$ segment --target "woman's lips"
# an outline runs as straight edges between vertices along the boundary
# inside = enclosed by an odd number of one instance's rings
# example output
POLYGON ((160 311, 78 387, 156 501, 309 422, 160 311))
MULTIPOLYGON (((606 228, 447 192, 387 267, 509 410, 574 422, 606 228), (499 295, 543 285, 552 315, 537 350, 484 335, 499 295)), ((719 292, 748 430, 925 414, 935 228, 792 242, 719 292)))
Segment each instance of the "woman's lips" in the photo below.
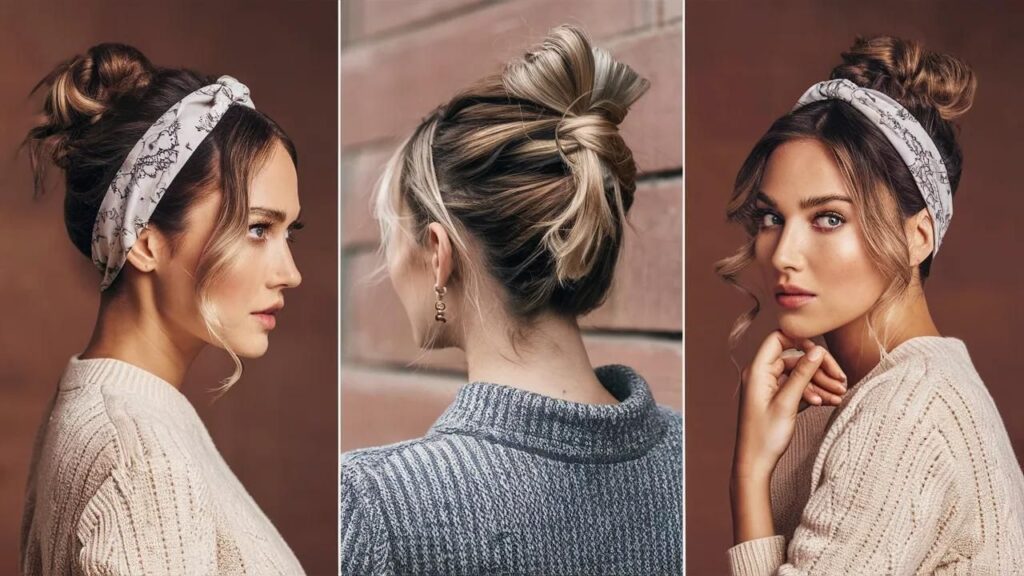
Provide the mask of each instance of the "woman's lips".
POLYGON ((775 297, 777 302, 782 308, 791 309, 796 309, 812 301, 816 296, 812 294, 804 293, 777 293, 775 297))
POLYGON ((273 330, 276 325, 276 317, 274 313, 266 312, 261 312, 257 313, 252 313, 258 320, 266 330, 273 330))

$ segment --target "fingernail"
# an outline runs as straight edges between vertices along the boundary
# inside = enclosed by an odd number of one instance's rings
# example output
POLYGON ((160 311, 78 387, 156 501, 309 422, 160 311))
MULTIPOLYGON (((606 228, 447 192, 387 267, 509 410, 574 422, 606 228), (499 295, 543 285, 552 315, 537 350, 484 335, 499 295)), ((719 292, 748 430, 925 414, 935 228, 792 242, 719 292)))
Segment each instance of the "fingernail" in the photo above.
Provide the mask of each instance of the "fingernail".
POLYGON ((820 347, 815 347, 809 354, 808 356, 811 361, 818 361, 822 359, 824 354, 824 349, 820 347))
POLYGON ((811 397, 812 402, 816 405, 820 405, 822 402, 822 398, 819 396, 817 396, 816 395, 811 397))

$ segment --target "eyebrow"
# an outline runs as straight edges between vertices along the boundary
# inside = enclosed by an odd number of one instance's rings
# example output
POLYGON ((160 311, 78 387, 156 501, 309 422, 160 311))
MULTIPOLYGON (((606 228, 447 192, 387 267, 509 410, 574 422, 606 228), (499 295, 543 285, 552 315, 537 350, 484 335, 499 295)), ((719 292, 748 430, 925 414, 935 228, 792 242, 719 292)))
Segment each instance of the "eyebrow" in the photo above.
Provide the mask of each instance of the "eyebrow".
MULTIPOLYGON (((260 215, 272 220, 276 223, 281 223, 287 221, 287 216, 285 212, 279 210, 263 207, 250 207, 249 212, 252 214, 260 215)), ((301 212, 296 217, 295 221, 298 222, 301 216, 301 212)))
MULTIPOLYGON (((799 205, 802 210, 822 205, 832 201, 840 201, 852 204, 852 200, 848 196, 840 195, 826 195, 822 196, 810 197, 801 199, 799 205)), ((764 192, 759 191, 755 199, 777 209, 777 203, 769 197, 764 192)))

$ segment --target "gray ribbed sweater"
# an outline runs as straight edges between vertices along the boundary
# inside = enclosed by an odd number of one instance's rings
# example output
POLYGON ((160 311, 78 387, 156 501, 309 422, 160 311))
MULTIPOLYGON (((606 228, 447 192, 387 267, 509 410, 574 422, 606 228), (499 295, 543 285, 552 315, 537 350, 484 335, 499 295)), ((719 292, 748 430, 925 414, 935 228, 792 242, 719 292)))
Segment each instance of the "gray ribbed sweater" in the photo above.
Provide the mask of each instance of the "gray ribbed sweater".
POLYGON ((341 463, 340 547, 342 575, 429 575, 446 576, 495 574, 653 576, 682 574, 682 416, 655 404, 645 381, 627 366, 607 366, 596 369, 597 378, 621 403, 613 405, 591 405, 568 402, 501 385, 477 382, 461 387, 454 402, 422 439, 342 454, 341 463))

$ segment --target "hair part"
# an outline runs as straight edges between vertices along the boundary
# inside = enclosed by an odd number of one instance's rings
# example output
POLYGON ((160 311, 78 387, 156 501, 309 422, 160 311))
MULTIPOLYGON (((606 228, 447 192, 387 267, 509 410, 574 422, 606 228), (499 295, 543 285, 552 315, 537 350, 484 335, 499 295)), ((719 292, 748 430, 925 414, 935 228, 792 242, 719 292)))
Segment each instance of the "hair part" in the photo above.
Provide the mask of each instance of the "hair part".
MULTIPOLYGON (((39 82, 32 92, 46 88, 41 122, 29 131, 23 144, 28 150, 36 194, 42 194, 49 162, 63 170, 65 185, 64 218, 69 237, 79 251, 91 259, 92 235, 97 214, 112 179, 135 144, 159 117, 184 97, 217 79, 188 70, 156 67, 137 49, 123 44, 99 44, 61 64, 39 82)), ((221 205, 212 234, 203 249, 196 272, 196 301, 206 328, 232 358, 236 371, 222 382, 221 392, 241 378, 242 362, 222 337, 222 327, 214 304, 209 297, 210 289, 236 261, 237 249, 247 230, 249 184, 269 157, 276 142, 282 144, 295 164, 298 158, 293 142, 274 121, 260 111, 232 105, 174 178, 147 223, 169 238, 171 250, 186 230, 190 208, 210 194, 220 193, 221 205)), ((122 273, 105 292, 105 297, 115 297, 124 281, 122 273)))

